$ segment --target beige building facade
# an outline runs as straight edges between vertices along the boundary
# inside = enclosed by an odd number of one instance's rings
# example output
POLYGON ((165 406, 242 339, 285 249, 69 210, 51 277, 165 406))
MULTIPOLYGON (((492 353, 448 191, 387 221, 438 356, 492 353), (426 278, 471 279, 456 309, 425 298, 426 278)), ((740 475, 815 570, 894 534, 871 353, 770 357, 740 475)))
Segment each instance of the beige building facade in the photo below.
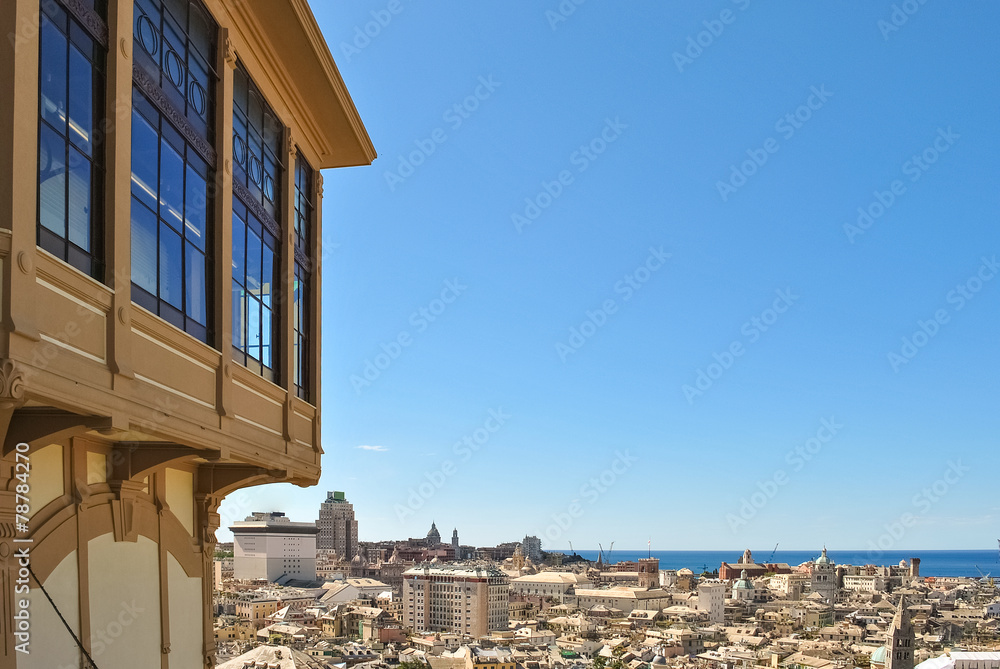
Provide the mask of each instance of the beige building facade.
POLYGON ((319 382, 323 168, 370 164, 376 153, 305 0, 4 0, 0 5, 0 32, 10 40, 0 51, 0 433, 0 595, 4 612, 26 610, 29 623, 16 625, 9 614, 0 619, 0 667, 86 666, 87 654, 101 667, 189 668, 213 666, 212 563, 221 501, 234 490, 269 482, 315 485, 320 473, 319 382))
POLYGON ((414 632, 451 632, 479 637, 487 635, 490 631, 507 629, 509 621, 509 576, 493 565, 460 566, 460 565, 419 565, 403 573, 403 625, 414 632))

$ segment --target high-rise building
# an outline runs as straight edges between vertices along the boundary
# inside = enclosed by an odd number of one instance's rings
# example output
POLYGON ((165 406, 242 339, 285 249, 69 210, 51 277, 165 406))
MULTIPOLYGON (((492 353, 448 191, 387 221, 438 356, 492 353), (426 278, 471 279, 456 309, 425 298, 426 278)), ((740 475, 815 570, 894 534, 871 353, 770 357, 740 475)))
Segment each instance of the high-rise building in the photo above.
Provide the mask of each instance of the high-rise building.
POLYGON ((536 536, 528 536, 526 535, 522 541, 522 551, 526 558, 537 564, 542 562, 542 551, 540 538, 536 536))
POLYGON ((358 553, 358 523, 355 519, 353 505, 346 500, 344 492, 334 491, 328 493, 327 497, 320 507, 317 525, 320 531, 316 547, 320 550, 333 550, 340 558, 351 559, 358 553))
POLYGON ((445 631, 481 637, 493 630, 506 630, 509 622, 509 578, 503 571, 492 565, 465 565, 434 564, 414 567, 403 572, 403 622, 405 627, 417 632, 423 631, 436 632, 445 631))
POLYGON ((265 513, 255 512, 244 521, 237 521, 229 528, 233 533, 234 539, 233 578, 242 580, 263 579, 273 582, 285 578, 314 581, 316 577, 316 540, 318 529, 314 523, 293 523, 282 513, 277 512, 265 513))
POLYGON ((0 482, 0 630, 0 667, 61 667, 88 664, 73 634, 85 645, 132 601, 144 610, 95 660, 102 667, 213 667, 212 563, 223 498, 242 488, 272 481, 314 486, 320 475, 320 354, 323 169, 370 164, 377 155, 306 0, 0 0, 0 241, 0 443, 4 443, 0 482), (28 521, 16 528, 16 459, 30 461, 28 521), (17 652, 12 617, 23 600, 31 612, 30 656, 17 652), (32 539, 30 592, 16 594, 18 539, 32 539), (37 585, 52 593, 58 612, 37 585))

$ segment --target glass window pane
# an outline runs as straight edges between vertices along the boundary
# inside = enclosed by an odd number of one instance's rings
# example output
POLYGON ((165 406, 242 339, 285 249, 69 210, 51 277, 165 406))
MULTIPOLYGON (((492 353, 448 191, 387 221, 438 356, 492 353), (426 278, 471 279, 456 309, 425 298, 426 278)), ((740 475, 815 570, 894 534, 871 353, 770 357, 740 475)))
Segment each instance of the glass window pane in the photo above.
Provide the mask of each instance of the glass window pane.
POLYGON ((41 116, 61 132, 65 133, 66 116, 67 64, 67 42, 65 37, 52 23, 48 18, 42 16, 40 65, 41 71, 41 116))
POLYGON ((271 318, 271 310, 267 308, 263 308, 261 314, 261 357, 258 359, 267 367, 272 368, 272 341, 271 318))
POLYGON ((161 138, 160 147, 160 216, 164 220, 177 231, 183 230, 184 163, 181 157, 166 141, 161 138))
POLYGON ((246 299, 247 311, 247 330, 248 342, 247 351, 250 356, 258 360, 261 360, 261 349, 260 326, 261 321, 260 310, 261 312, 260 304, 252 295, 248 294, 246 299))
POLYGON ((157 229, 158 223, 155 215, 133 197, 131 204, 131 260, 132 282, 153 295, 157 295, 157 229))
POLYGON ((159 257, 160 298, 179 309, 183 307, 183 262, 181 237, 168 226, 161 222, 160 226, 159 257))
POLYGON ((156 191, 158 182, 158 154, 159 144, 158 133, 139 113, 134 111, 132 115, 132 193, 151 208, 156 209, 158 196, 156 191))
POLYGON ((39 220, 41 225, 65 238, 66 187, 65 174, 66 170, 65 161, 66 142, 45 124, 41 124, 39 159, 39 220))
POLYGON ((233 346, 244 351, 246 350, 246 340, 245 336, 246 322, 246 311, 245 313, 246 300, 245 293, 241 286, 234 281, 232 287, 232 340, 233 346))
POLYGON ((232 272, 233 278, 243 284, 245 284, 246 227, 243 221, 235 215, 233 217, 233 235, 232 272))
POLYGON ((264 245, 263 250, 261 280, 261 298, 264 305, 269 308, 272 306, 271 301, 273 289, 274 275, 274 251, 264 245))
POLYGON ((188 316, 201 324, 207 324, 206 293, 206 257, 191 244, 185 244, 186 258, 185 293, 186 291, 186 312, 188 316))
POLYGON ((246 278, 246 286, 248 290, 256 295, 260 294, 261 284, 261 264, 262 246, 261 239, 254 230, 248 228, 247 235, 246 278))
POLYGON ((68 232, 69 240, 84 250, 90 251, 91 246, 92 186, 91 162, 74 148, 70 148, 68 199, 67 205, 68 215, 68 232))
POLYGON ((70 47, 69 72, 70 91, 69 100, 69 139, 88 156, 92 155, 93 104, 94 71, 92 65, 76 47, 70 47))
POLYGON ((207 192, 205 179, 190 166, 187 166, 187 173, 185 207, 185 236, 188 241, 193 243, 201 250, 205 251, 206 235, 207 192))

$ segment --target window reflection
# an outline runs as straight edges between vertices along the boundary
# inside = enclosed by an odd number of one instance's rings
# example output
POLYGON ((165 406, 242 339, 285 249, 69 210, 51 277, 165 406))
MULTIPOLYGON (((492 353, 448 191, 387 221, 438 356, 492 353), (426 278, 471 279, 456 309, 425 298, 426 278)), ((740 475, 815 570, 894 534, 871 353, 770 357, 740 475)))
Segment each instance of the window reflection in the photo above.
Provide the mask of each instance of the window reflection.
POLYGON ((104 166, 94 121, 102 116, 104 83, 104 51, 59 3, 54 1, 41 4, 39 54, 38 208, 37 242, 42 248, 91 276, 103 280, 100 196, 104 166))

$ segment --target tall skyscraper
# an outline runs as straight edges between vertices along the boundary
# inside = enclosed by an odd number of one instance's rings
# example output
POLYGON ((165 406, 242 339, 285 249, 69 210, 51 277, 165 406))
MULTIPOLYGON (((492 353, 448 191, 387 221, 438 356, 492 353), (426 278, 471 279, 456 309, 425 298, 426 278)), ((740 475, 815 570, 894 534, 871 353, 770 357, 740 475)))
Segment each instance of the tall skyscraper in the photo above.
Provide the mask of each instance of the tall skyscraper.
POLYGON ((350 559, 358 552, 358 523, 355 519, 353 505, 346 500, 344 492, 334 491, 328 493, 326 500, 321 504, 317 524, 319 531, 317 550, 334 550, 338 556, 350 559))

